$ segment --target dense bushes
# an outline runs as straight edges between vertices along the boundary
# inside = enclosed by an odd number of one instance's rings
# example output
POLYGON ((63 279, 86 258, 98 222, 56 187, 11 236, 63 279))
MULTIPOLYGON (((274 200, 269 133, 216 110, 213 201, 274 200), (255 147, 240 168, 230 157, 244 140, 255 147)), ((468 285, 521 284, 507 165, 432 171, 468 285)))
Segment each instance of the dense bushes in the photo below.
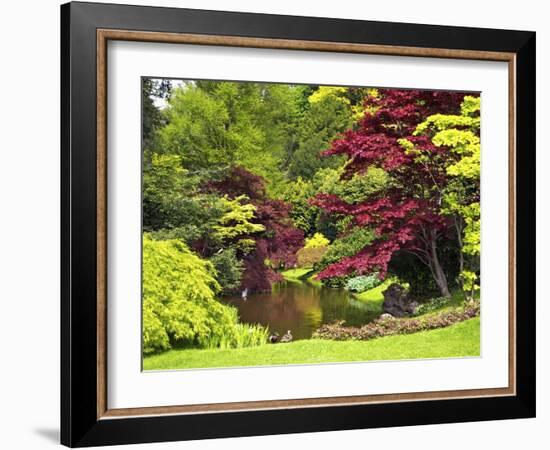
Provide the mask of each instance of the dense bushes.
POLYGON ((408 334, 432 329, 441 328, 479 316, 480 310, 479 302, 474 302, 462 308, 458 308, 435 315, 419 318, 380 318, 368 324, 361 327, 348 327, 344 326, 344 321, 339 321, 334 323, 321 326, 313 335, 314 338, 335 340, 368 340, 380 337, 401 334, 408 334))
POLYGON ((221 288, 215 278, 215 270, 213 264, 200 258, 191 252, 185 244, 177 240, 155 241, 146 235, 143 240, 143 352, 148 353, 170 349, 172 345, 187 345, 205 348, 214 347, 236 347, 242 345, 258 345, 265 342, 267 331, 262 328, 238 324, 238 316, 235 308, 221 304, 215 299, 215 295, 221 288), (245 332, 247 339, 242 339, 243 327, 248 328, 245 332))

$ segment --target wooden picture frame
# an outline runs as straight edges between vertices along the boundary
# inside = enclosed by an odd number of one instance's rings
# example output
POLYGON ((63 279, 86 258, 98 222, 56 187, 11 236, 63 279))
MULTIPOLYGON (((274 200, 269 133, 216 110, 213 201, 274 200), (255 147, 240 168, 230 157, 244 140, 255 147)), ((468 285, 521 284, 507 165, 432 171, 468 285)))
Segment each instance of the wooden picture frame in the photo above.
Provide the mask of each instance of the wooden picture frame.
POLYGON ((61 46, 62 64, 61 114, 62 118, 61 191, 61 261, 61 356, 61 442, 69 446, 85 446, 286 433, 531 417, 535 415, 535 105, 535 33, 529 32, 375 22, 86 3, 76 2, 61 6, 61 46), (108 40, 116 40, 334 52, 506 61, 509 68, 509 259, 509 382, 506 388, 263 401, 123 409, 110 409, 107 404, 107 379, 106 346, 107 338, 106 277, 107 272, 106 175, 107 118, 106 114, 107 44, 108 40))

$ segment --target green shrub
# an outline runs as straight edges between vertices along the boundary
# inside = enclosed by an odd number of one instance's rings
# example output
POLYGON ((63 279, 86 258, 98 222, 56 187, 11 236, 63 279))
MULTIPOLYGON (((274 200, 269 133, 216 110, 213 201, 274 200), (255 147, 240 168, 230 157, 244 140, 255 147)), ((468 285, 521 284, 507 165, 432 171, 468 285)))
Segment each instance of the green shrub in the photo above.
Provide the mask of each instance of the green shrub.
MULTIPOLYGON (((347 234, 334 240, 323 255, 319 262, 314 265, 315 272, 320 272, 330 265, 338 262, 346 257, 355 255, 361 250, 372 242, 374 236, 372 231, 366 228, 357 227, 347 234)), ((344 287, 348 281, 356 276, 356 274, 351 274, 344 276, 340 276, 327 279, 323 279, 323 284, 330 287, 344 287)))
POLYGON ((301 268, 311 268, 320 261, 323 256, 328 249, 328 246, 317 246, 315 247, 304 247, 296 253, 297 262, 297 266, 301 268))
POLYGON ((372 273, 374 274, 358 276, 350 279, 346 281, 345 288, 348 290, 353 292, 360 293, 374 288, 381 284, 383 280, 379 279, 378 273, 372 273))
POLYGON ((361 250, 372 242, 374 236, 372 231, 366 228, 357 227, 347 234, 334 240, 320 261, 315 267, 316 271, 321 271, 331 264, 341 261, 343 258, 357 254, 361 250))
POLYGON ((213 348, 227 349, 231 348, 241 348, 261 345, 267 342, 270 333, 268 329, 260 325, 253 325, 238 323, 236 323, 233 328, 231 333, 219 335, 212 335, 208 337, 206 348, 213 348))
MULTIPOLYGON (((243 328, 249 327, 238 323, 238 316, 236 308, 219 303, 215 298, 215 294, 221 289, 215 278, 216 273, 213 264, 201 259, 189 250, 185 244, 177 240, 155 241, 145 234, 143 241, 143 353, 150 353, 169 349, 174 345, 192 346, 206 348, 223 346, 236 347, 243 340, 239 337, 243 328)), ((257 345, 266 342, 250 327, 253 331, 249 334, 253 337, 245 343, 257 345)))

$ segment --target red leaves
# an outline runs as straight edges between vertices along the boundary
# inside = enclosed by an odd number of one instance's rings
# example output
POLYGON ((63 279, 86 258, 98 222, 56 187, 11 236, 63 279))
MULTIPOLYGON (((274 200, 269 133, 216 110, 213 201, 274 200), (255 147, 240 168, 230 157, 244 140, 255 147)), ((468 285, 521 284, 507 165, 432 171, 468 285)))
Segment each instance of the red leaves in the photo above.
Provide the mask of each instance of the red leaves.
POLYGON ((334 141, 330 149, 321 154, 324 156, 335 155, 347 155, 350 160, 346 169, 346 173, 348 176, 356 172, 363 172, 370 166, 377 166, 383 168, 389 172, 411 161, 412 157, 406 154, 398 142, 398 138, 379 133, 373 134, 366 134, 361 130, 357 131, 348 131, 343 138, 334 141))
POLYGON ((399 245, 396 241, 388 240, 383 241, 377 241, 361 251, 356 256, 347 257, 336 263, 329 266, 317 275, 317 279, 322 279, 335 277, 353 273, 360 275, 366 273, 379 271, 381 279, 385 277, 388 265, 393 253, 399 249, 399 245))
POLYGON ((412 135, 417 125, 430 115, 436 113, 457 113, 465 93, 388 89, 383 89, 378 98, 368 97, 365 104, 367 112, 356 130, 349 130, 341 138, 334 141, 330 149, 322 155, 344 155, 348 158, 345 177, 350 177, 355 173, 364 173, 371 165, 385 169, 392 176, 392 186, 383 193, 376 193, 364 202, 350 205, 335 195, 319 194, 310 202, 329 213, 352 216, 356 226, 372 226, 379 239, 358 253, 326 268, 318 277, 322 279, 354 273, 361 274, 377 270, 384 276, 389 262, 396 251, 405 249, 425 256, 431 240, 450 226, 448 219, 441 214, 440 207, 441 192, 448 180, 442 161, 449 154, 445 148, 433 146, 429 137, 412 135), (414 152, 408 152, 398 143, 401 138, 409 139, 422 154, 422 159, 414 152))
POLYGON ((207 189, 217 191, 221 193, 226 194, 230 197, 234 198, 240 195, 246 195, 249 199, 261 201, 265 200, 267 196, 265 189, 265 184, 262 177, 255 175, 244 168, 239 166, 233 166, 228 172, 227 176, 223 179, 219 181, 213 181, 207 184, 207 189))
POLYGON ((208 188, 233 198, 243 194, 247 195, 249 200, 256 208, 256 218, 254 222, 265 226, 266 231, 250 237, 256 240, 255 251, 244 257, 245 270, 242 281, 242 286, 254 291, 261 291, 270 290, 272 282, 281 280, 281 276, 264 263, 267 259, 273 267, 292 267, 296 262, 296 253, 303 245, 304 236, 302 231, 294 227, 289 216, 291 206, 283 201, 268 199, 263 178, 255 175, 243 168, 236 166, 231 169, 228 176, 223 180, 209 183, 208 188))

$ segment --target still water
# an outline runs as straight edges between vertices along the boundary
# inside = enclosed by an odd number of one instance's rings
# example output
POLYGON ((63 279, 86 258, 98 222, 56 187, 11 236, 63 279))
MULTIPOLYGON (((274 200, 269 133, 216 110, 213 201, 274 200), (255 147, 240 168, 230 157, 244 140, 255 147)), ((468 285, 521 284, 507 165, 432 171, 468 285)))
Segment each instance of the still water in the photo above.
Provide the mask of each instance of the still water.
POLYGON ((275 285, 270 293, 251 294, 245 301, 239 296, 226 298, 226 302, 238 307, 241 322, 248 323, 258 323, 268 327, 271 332, 277 331, 282 336, 287 330, 291 330, 294 340, 310 338, 313 332, 323 324, 339 320, 345 320, 347 325, 354 326, 362 325, 372 321, 380 315, 380 311, 372 311, 361 302, 355 300, 347 290, 316 286, 306 282, 286 281, 275 285))

